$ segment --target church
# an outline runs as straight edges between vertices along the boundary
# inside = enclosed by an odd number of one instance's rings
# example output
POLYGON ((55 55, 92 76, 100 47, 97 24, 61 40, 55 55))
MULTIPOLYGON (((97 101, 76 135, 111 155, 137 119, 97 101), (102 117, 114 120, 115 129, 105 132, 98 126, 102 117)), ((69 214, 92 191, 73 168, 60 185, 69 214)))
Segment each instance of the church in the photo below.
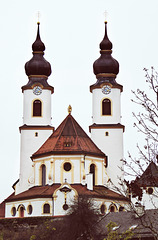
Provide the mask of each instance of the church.
POLYGON ((123 211, 129 202, 129 199, 115 191, 111 190, 111 183, 118 187, 118 177, 123 179, 123 174, 121 170, 123 155, 123 133, 125 128, 121 123, 121 94, 123 90, 123 86, 117 83, 116 78, 119 71, 119 62, 112 57, 112 44, 109 39, 107 33, 107 22, 105 22, 105 30, 104 37, 100 44, 100 57, 93 63, 93 69, 96 76, 96 82, 90 86, 90 90, 92 97, 92 123, 89 127, 91 137, 89 137, 72 115, 72 107, 68 105, 68 114, 56 129, 52 126, 51 119, 51 98, 54 92, 54 87, 48 84, 47 80, 51 73, 51 65, 44 57, 45 46, 40 37, 40 23, 37 23, 37 36, 35 41, 32 46, 33 56, 25 65, 25 71, 28 78, 28 83, 22 87, 23 101, 23 125, 19 127, 21 139, 20 156, 20 169, 19 178, 13 185, 13 193, 3 202, 4 214, 5 218, 20 217, 47 216, 61 216, 66 214, 73 200, 81 196, 86 196, 93 199, 101 214, 112 212, 123 211))

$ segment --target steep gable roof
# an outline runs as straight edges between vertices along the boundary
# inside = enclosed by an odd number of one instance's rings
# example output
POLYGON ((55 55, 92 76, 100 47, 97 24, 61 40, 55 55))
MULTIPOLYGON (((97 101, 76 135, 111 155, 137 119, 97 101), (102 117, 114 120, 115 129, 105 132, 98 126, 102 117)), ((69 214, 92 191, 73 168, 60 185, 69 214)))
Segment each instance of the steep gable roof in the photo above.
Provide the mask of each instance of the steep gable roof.
POLYGON ((98 148, 77 122, 72 116, 73 115, 69 114, 68 115, 54 132, 39 149, 39 150, 32 155, 32 159, 37 158, 45 155, 60 154, 86 154, 94 156, 101 157, 105 158, 106 157, 104 153, 98 148))
POLYGON ((155 187, 153 186, 158 186, 158 166, 153 162, 151 162, 140 178, 136 179, 136 182, 138 185, 143 187, 143 186, 147 187, 151 186, 150 187, 152 186, 155 187))

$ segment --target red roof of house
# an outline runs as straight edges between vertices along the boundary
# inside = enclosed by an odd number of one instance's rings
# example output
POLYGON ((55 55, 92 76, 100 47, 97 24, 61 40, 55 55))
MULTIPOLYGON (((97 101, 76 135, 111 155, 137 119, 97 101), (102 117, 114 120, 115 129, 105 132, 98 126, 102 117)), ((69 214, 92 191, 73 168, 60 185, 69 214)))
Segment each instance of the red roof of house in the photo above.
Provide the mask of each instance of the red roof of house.
POLYGON ((0 205, 0 218, 4 218, 5 216, 5 202, 3 201, 0 205))
POLYGON ((73 115, 69 114, 68 115, 64 120, 54 132, 39 149, 39 150, 32 155, 32 159, 40 157, 44 155, 61 154, 86 154, 105 158, 105 154, 99 149, 76 121, 72 116, 73 115))
MULTIPOLYGON (((80 184, 71 184, 71 187, 75 189, 78 193, 79 197, 81 195, 88 196, 91 198, 97 198, 108 199, 124 201, 129 201, 129 199, 124 197, 124 196, 117 193, 103 186, 94 186, 93 190, 88 190, 87 187, 80 184)), ((37 186, 33 187, 28 190, 16 195, 14 194, 8 197, 5 201, 6 202, 10 202, 28 199, 41 198, 52 198, 54 191, 62 185, 60 184, 53 184, 51 185, 41 186, 37 186)))

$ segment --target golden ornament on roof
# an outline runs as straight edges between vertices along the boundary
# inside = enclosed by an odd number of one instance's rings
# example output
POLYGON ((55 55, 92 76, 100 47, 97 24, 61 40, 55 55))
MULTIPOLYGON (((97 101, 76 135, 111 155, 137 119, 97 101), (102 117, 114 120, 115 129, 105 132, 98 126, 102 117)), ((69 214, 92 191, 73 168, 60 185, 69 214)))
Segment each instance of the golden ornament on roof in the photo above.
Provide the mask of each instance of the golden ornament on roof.
POLYGON ((72 110, 72 108, 70 104, 68 107, 68 113, 71 114, 72 110))

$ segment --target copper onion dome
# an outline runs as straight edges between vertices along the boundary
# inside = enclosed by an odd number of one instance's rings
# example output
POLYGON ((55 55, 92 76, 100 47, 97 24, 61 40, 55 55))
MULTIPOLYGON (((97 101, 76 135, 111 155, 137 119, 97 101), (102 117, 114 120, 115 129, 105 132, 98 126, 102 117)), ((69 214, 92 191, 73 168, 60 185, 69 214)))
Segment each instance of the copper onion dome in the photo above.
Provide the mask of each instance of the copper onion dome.
POLYGON ((37 76, 39 75, 46 76, 48 77, 51 73, 51 66, 49 62, 45 60, 44 56, 43 58, 45 47, 44 43, 42 42, 40 38, 40 34, 39 27, 40 23, 38 21, 37 36, 35 41, 32 45, 33 55, 32 59, 25 64, 25 71, 27 76, 32 76, 36 75, 37 76))
POLYGON ((109 39, 107 35, 107 22, 105 22, 105 34, 103 39, 101 43, 100 44, 100 49, 101 56, 94 62, 93 66, 93 70, 95 75, 102 74, 112 74, 117 75, 119 71, 119 64, 117 60, 116 60, 111 56, 112 52, 112 44, 109 39))

